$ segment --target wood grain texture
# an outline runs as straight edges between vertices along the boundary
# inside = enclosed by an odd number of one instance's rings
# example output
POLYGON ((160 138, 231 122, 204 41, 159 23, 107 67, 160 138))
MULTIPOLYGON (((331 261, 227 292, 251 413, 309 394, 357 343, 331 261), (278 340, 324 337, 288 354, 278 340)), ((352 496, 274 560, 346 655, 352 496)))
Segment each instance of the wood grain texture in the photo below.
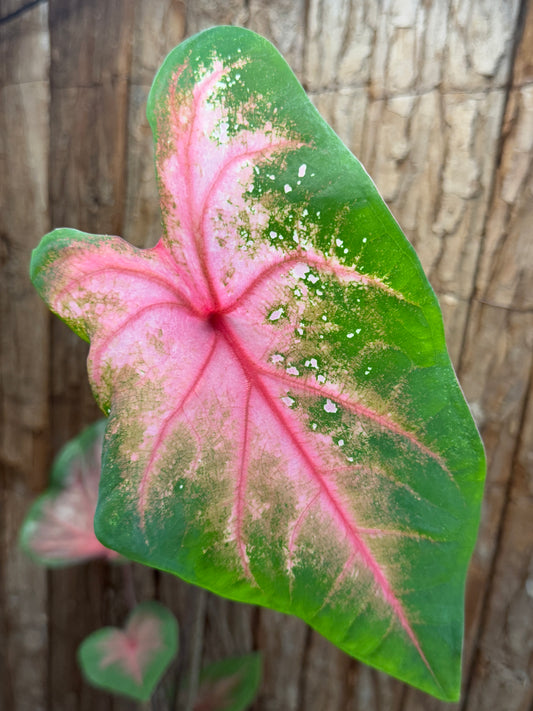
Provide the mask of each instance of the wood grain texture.
POLYGON ((463 698, 459 704, 441 703, 347 657, 297 619, 216 598, 167 575, 134 566, 134 585, 138 600, 156 596, 173 610, 181 625, 181 653, 155 694, 153 709, 184 708, 188 694, 173 687, 210 661, 256 649, 263 652, 263 684, 252 711, 530 711, 532 704, 533 536, 530 522, 533 491, 533 400, 531 396, 533 357, 532 237, 533 205, 533 3, 529 0, 270 0, 160 0, 51 0, 37 4, 6 0, 0 1, 0 118, 1 414, 1 536, 1 633, 0 710, 127 711, 136 705, 90 689, 76 670, 75 649, 83 637, 101 624, 121 624, 126 612, 121 570, 96 564, 45 575, 17 552, 17 529, 32 495, 44 487, 50 456, 86 423, 98 417, 85 373, 86 345, 45 312, 26 277, 30 250, 51 226, 69 225, 90 231, 120 234, 139 246, 154 245, 161 231, 146 100, 153 76, 167 52, 187 36, 214 24, 242 24, 268 37, 287 58, 322 114, 367 168, 418 253, 441 302, 450 351, 486 445, 489 469, 479 541, 470 570, 467 592, 463 698))
MULTIPOLYGON (((128 111, 128 84, 131 61, 131 39, 134 18, 131 3, 101 0, 87 3, 82 0, 55 0, 50 2, 51 88, 50 185, 50 209, 52 225, 74 226, 88 231, 115 234, 121 234, 125 199, 126 161, 126 131, 128 111)), ((83 638, 102 625, 122 623, 127 608, 120 593, 122 578, 119 570, 94 564, 50 572, 49 593, 50 628, 49 692, 56 711, 133 708, 133 704, 127 704, 92 688, 82 680, 76 660, 76 651, 83 638)), ((88 347, 58 320, 54 318, 51 341, 52 441, 54 452, 84 426, 100 417, 88 386, 85 365, 88 347)))
POLYGON ((531 518, 533 467, 532 407, 533 373, 533 241, 531 235, 531 198, 533 194, 533 92, 531 67, 533 63, 533 7, 529 6, 524 20, 525 26, 517 52, 502 134, 501 156, 495 178, 495 189, 487 220, 486 236, 483 244, 465 349, 464 378, 477 387, 473 400, 482 425, 489 463, 482 534, 474 562, 482 604, 478 604, 477 643, 468 681, 468 701, 473 709, 493 705, 515 711, 532 708, 533 692, 531 681, 533 670, 533 598, 531 580, 533 537, 531 518), (479 335, 486 344, 492 338, 490 350, 481 351, 479 335), (486 377, 483 389, 480 381, 479 366, 486 377))
POLYGON ((48 347, 50 319, 27 277, 31 251, 40 235, 48 230, 49 58, 47 8, 42 4, 0 26, 0 450, 0 640, 0 707, 17 711, 45 711, 47 699, 47 666, 48 636, 46 606, 46 574, 31 563, 18 548, 18 532, 28 506, 45 484, 49 457, 48 347))
POLYGON ((167 0, 154 4, 138 0, 135 4, 135 20, 133 38, 127 136, 127 180, 123 235, 135 245, 144 247, 153 246, 161 235, 161 219, 155 178, 152 135, 146 116, 147 97, 155 74, 169 51, 183 40, 185 31, 185 4, 174 0, 167 0))

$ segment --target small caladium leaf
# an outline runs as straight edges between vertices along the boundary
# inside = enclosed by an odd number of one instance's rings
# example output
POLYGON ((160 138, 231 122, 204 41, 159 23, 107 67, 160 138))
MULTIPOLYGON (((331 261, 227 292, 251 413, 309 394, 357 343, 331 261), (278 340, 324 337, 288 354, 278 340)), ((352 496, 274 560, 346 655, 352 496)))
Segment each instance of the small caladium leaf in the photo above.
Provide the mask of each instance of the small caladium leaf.
POLYGON ((198 695, 193 711, 245 711, 253 701, 257 693, 261 677, 261 656, 257 653, 253 653, 241 657, 226 659, 211 664, 204 668, 201 674, 198 695))
POLYGON ((59 229, 44 238, 32 259, 32 280, 51 308, 91 345, 88 364, 93 393, 109 417, 104 441, 103 474, 95 525, 100 540, 129 557, 171 572, 220 594, 298 615, 348 653, 446 700, 459 694, 465 574, 477 531, 484 472, 484 450, 448 359, 439 305, 415 255, 363 168, 320 117, 283 59, 267 41, 246 29, 215 28, 188 40, 170 54, 156 78, 149 97, 148 115, 154 135, 165 234, 155 248, 140 251, 118 238, 59 229))
POLYGON ((95 686, 139 700, 148 700, 159 680, 177 652, 178 638, 178 625, 172 613, 160 603, 150 601, 139 604, 130 615, 123 630, 112 627, 103 628, 93 633, 83 641, 78 650, 78 659, 83 672, 88 681, 95 686))
POLYGON ((83 562, 94 558, 119 559, 117 553, 101 544, 95 535, 93 522, 98 496, 98 489, 101 471, 101 458, 105 419, 88 427, 61 450, 52 467, 50 485, 29 510, 21 530, 21 545, 40 564, 53 567, 83 562))

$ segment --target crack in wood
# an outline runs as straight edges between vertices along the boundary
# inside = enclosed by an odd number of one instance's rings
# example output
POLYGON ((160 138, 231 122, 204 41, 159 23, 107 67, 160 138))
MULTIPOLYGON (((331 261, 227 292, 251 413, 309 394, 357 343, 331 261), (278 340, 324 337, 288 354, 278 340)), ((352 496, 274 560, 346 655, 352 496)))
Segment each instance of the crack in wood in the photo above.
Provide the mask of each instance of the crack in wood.
POLYGON ((32 1, 24 5, 18 9, 0 18, 0 26, 4 24, 8 23, 17 18, 25 14, 30 11, 37 6, 43 4, 48 4, 48 0, 32 0, 32 1))

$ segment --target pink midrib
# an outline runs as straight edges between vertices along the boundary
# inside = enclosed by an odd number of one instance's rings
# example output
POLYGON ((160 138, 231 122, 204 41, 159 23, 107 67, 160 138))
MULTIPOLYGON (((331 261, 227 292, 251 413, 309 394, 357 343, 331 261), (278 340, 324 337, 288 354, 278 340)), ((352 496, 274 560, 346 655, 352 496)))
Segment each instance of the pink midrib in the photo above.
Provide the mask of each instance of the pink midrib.
MULTIPOLYGON (((394 594, 383 571, 358 533, 358 526, 352 521, 323 476, 319 468, 315 463, 286 418, 279 405, 258 375, 255 364, 241 345, 229 327, 223 315, 216 318, 216 329, 225 340, 241 367, 249 386, 259 392, 270 410, 288 436, 313 478, 318 484, 322 493, 336 512, 355 551, 359 556, 365 566, 372 574, 376 583, 384 598, 391 608, 430 672, 433 673, 401 604, 394 594)), ((244 545, 243 541, 238 539, 237 543, 240 549, 244 545)))

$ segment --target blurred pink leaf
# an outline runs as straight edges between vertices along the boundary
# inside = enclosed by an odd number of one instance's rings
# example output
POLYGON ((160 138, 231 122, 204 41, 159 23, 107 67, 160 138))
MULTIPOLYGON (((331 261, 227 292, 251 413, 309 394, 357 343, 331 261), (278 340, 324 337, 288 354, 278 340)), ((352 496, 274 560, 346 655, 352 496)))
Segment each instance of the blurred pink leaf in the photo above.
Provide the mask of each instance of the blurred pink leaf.
POLYGON ((86 677, 93 685, 140 700, 148 700, 158 681, 177 651, 177 623, 171 612, 159 603, 152 601, 139 604, 129 617, 123 630, 112 627, 106 627, 95 632, 85 639, 78 651, 80 664, 86 677))
POLYGON ((30 555, 40 563, 47 566, 56 566, 72 564, 96 558, 118 559, 118 554, 102 545, 95 536, 93 522, 97 502, 101 468, 101 456, 105 421, 101 420, 88 427, 64 447, 56 459, 52 468, 50 485, 34 504, 27 515, 21 531, 22 545, 30 555))

